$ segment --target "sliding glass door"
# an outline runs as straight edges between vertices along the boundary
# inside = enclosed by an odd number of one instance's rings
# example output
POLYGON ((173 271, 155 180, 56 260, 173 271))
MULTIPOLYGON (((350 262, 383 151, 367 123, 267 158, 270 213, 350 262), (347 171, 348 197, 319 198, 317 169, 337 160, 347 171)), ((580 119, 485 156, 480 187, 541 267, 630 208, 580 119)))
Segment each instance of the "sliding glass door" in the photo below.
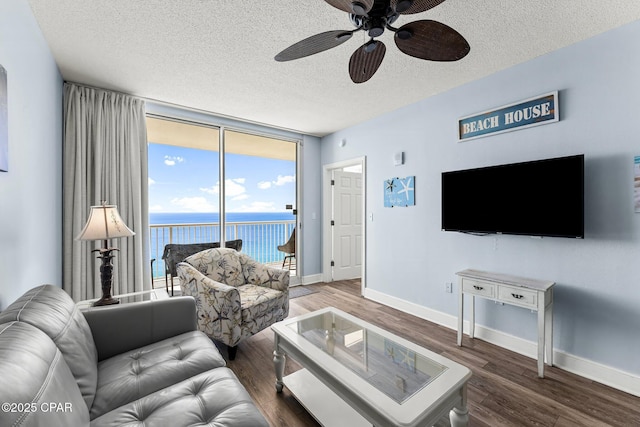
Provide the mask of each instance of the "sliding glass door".
POLYGON ((165 268, 161 259, 164 246, 170 243, 189 243, 222 242, 241 239, 243 252, 263 263, 279 266, 291 269, 292 281, 296 283, 297 263, 295 245, 284 246, 291 237, 296 226, 296 163, 297 143, 263 135, 159 117, 147 117, 149 148, 149 199, 151 247, 152 271, 156 286, 163 286, 165 268))
POLYGON ((224 160, 225 190, 224 207, 227 238, 238 238, 243 240, 243 248, 258 261, 290 269, 292 278, 297 272, 295 246, 284 247, 292 235, 296 226, 296 182, 296 143, 234 130, 224 130, 224 160))

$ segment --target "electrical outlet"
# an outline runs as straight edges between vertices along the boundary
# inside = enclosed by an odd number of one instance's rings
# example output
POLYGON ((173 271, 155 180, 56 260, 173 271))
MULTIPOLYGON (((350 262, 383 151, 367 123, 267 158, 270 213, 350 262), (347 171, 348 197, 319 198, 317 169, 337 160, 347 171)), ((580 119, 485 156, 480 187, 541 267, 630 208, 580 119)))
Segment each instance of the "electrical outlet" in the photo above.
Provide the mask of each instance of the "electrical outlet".
POLYGON ((452 293, 452 284, 451 282, 447 282, 445 285, 445 292, 448 293, 452 293))

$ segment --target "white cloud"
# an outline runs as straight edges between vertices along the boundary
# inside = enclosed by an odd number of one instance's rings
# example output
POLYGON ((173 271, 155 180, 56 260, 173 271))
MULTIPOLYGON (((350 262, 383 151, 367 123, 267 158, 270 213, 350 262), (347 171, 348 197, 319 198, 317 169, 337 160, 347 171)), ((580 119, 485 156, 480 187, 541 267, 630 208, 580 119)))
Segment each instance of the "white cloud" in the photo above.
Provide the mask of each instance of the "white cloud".
POLYGON ((276 186, 281 186, 286 184, 295 182, 295 176, 291 175, 286 176, 278 175, 277 180, 273 182, 276 186))
POLYGON ((177 156, 165 156, 164 164, 168 166, 173 166, 177 163, 182 163, 184 162, 184 158, 177 156))
POLYGON ((160 205, 154 205, 149 207, 149 212, 163 212, 164 210, 164 208, 160 205))
POLYGON ((209 202, 206 198, 202 197, 187 197, 183 198, 175 198, 171 200, 171 204, 179 209, 183 212, 213 212, 217 211, 217 206, 209 202))
POLYGON ((200 191, 202 191, 208 194, 213 195, 219 194, 219 186, 217 183, 215 186, 208 188, 200 188, 200 191))
MULTIPOLYGON (((246 182, 245 178, 238 178, 234 179, 229 179, 225 180, 225 195, 232 198, 237 197, 242 195, 246 195, 246 188, 243 184, 246 182)), ((214 195, 215 194, 219 194, 220 190, 219 181, 215 186, 208 188, 200 188, 200 190, 208 194, 214 195)))
POLYGON ((156 181, 149 177, 148 180, 148 185, 150 186, 156 183, 156 181))
POLYGON ((262 181, 257 184, 259 189, 264 190, 271 188, 273 185, 278 186, 282 186, 286 184, 295 182, 295 176, 293 175, 281 176, 283 175, 278 175, 277 179, 273 181, 262 181))
POLYGON ((241 194, 241 195, 234 197, 230 200, 236 201, 245 200, 249 198, 250 196, 246 194, 241 194))

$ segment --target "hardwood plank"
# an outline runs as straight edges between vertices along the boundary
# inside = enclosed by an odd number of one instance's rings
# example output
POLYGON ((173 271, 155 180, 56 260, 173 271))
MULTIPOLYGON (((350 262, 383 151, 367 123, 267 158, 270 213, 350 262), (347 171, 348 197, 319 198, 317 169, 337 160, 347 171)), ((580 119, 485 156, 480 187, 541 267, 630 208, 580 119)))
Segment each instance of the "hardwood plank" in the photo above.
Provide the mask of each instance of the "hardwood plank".
MULTIPOLYGON (((555 367, 546 367, 545 379, 538 379, 535 360, 483 341, 465 337, 463 347, 456 346, 456 332, 446 328, 361 297, 360 280, 350 280, 323 284, 307 285, 318 292, 292 299, 290 303, 290 318, 329 306, 333 306, 394 333, 470 368, 473 373, 468 386, 468 406, 471 427, 530 426, 542 427, 609 426, 640 426, 640 398, 578 376, 555 367)), ((276 393, 273 366, 273 334, 269 328, 240 343, 236 359, 228 363, 273 427, 315 427, 319 425, 286 389, 281 393, 276 393)), ((286 359, 285 375, 302 368, 294 360, 286 359)), ((437 426, 448 425, 446 419, 437 426)), ((221 350, 226 357, 226 348, 221 350)))

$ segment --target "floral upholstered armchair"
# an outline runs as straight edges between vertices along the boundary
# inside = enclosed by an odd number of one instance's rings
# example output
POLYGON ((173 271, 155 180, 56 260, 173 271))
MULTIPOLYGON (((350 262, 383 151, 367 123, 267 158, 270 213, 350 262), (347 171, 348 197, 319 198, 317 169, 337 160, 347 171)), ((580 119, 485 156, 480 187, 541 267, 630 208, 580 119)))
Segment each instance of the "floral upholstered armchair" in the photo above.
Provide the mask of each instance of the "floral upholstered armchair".
POLYGON ((230 360, 234 359, 240 341, 287 317, 289 309, 289 286, 290 272, 282 269, 267 266, 254 260, 246 254, 227 248, 216 248, 202 251, 186 258, 183 262, 177 264, 177 271, 184 295, 193 296, 196 300, 199 329, 215 340, 222 342, 228 346, 230 360))

